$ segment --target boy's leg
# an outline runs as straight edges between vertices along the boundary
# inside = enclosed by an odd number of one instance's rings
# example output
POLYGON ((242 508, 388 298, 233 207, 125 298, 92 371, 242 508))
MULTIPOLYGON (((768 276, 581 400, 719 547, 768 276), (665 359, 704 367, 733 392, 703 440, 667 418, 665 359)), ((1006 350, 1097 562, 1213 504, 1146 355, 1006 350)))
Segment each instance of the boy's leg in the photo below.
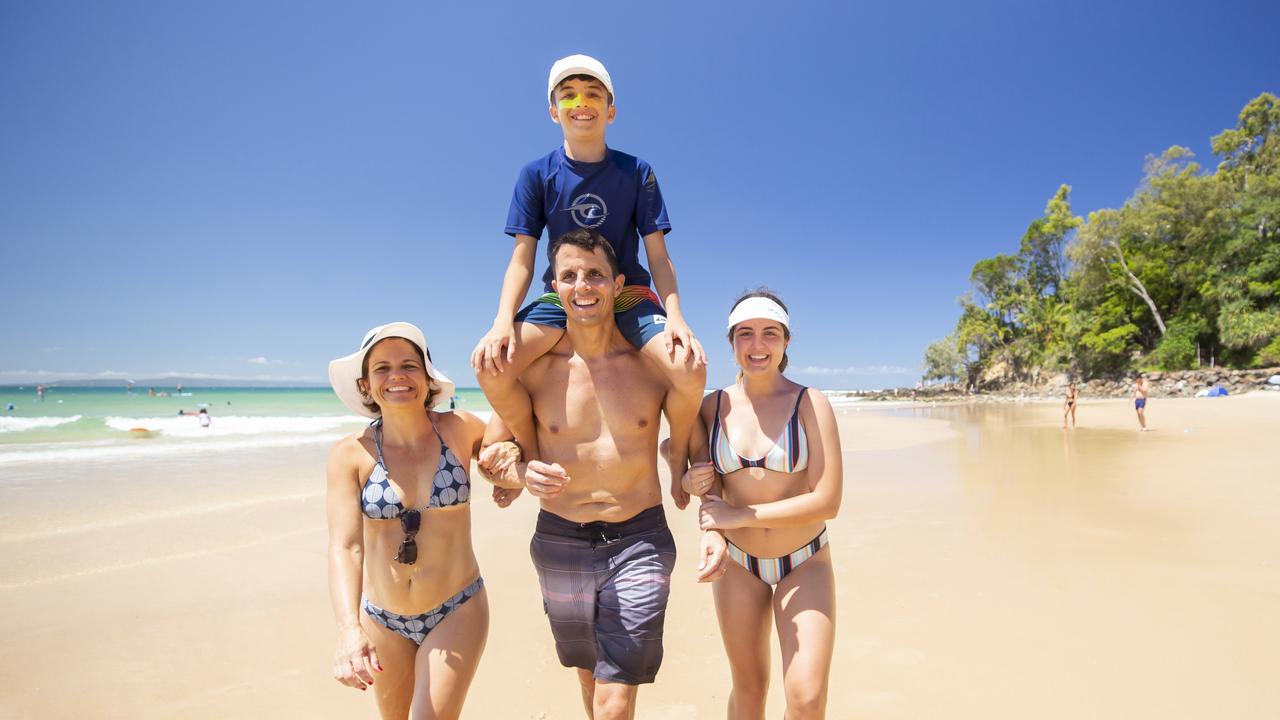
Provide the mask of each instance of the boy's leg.
POLYGON ((494 375, 482 370, 476 372, 476 379, 495 413, 507 426, 517 443, 522 446, 525 460, 539 458, 537 438, 530 394, 518 378, 532 362, 546 353, 558 342, 564 332, 563 328, 526 322, 516 322, 517 339, 511 362, 507 363, 504 371, 494 375))

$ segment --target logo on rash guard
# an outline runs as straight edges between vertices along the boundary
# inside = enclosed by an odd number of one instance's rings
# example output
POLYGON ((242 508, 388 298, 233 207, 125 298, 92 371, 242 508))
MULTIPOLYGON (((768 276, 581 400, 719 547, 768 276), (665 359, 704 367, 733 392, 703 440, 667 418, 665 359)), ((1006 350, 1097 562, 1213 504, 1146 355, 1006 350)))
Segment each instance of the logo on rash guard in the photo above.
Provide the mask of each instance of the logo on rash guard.
POLYGON ((581 228, 597 228, 606 221, 608 212, 606 204, 599 196, 589 193, 585 193, 574 199, 572 203, 566 210, 570 212, 575 223, 581 228))

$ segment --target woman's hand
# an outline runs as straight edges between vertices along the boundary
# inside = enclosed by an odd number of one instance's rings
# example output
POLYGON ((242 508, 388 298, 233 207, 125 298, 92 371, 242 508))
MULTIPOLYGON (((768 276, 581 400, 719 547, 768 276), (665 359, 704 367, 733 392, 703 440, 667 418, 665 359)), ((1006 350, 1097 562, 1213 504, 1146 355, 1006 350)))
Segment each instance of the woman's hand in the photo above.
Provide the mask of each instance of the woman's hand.
POLYGON ((362 628, 357 625, 341 628, 333 663, 333 673, 336 680, 346 686, 364 690, 374 683, 373 672, 382 672, 374 645, 362 628))
POLYGON ((720 497, 714 494, 707 494, 703 497, 699 512, 699 525, 702 530, 710 530, 714 529, 725 530, 743 527, 747 518, 742 509, 729 504, 720 497))
POLYGON ((518 445, 510 441, 504 441, 489 446, 482 451, 477 460, 478 467, 483 475, 491 482, 501 487, 512 489, 517 489, 523 487, 516 471, 516 465, 521 458, 521 452, 518 445))
POLYGON ((499 486, 495 486, 493 490, 492 497, 496 505, 500 508, 505 508, 511 505, 514 500, 523 492, 523 488, 512 489, 499 486))
POLYGON ((690 495, 703 496, 714 485, 714 469, 711 462, 699 462, 693 464, 682 477, 681 486, 684 491, 690 495))

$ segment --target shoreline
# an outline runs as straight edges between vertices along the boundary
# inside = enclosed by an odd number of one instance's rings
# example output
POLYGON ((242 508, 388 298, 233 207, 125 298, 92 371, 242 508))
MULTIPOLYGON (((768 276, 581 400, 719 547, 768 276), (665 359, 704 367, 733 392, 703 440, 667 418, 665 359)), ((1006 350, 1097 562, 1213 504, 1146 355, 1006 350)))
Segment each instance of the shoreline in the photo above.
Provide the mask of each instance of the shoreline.
MULTIPOLYGON (((829 706, 831 717, 1072 718, 1260 717, 1280 705, 1272 670, 1280 660, 1280 574, 1280 493, 1266 448, 1280 430, 1280 394, 1256 393, 1212 401, 1162 400, 1150 407, 1151 433, 1136 433, 1131 406, 1122 400, 1089 399, 1075 431, 1063 432, 1056 403, 836 403, 846 477, 843 506, 829 525, 839 610, 829 706)), ((0 620, 0 673, 15 680, 0 686, 0 706, 19 717, 374 717, 372 697, 338 686, 328 674, 335 633, 327 596, 322 444, 119 463, 50 463, 48 478, 0 489, 0 579, 8 611, 0 620), (59 692, 74 677, 76 693, 59 692)), ((462 717, 527 720, 582 717, 575 678, 557 662, 527 550, 538 508, 529 497, 502 511, 481 491, 471 505, 474 545, 489 591, 491 625, 488 646, 462 717)), ((729 680, 709 587, 693 582, 698 534, 695 514, 663 500, 679 550, 666 625, 666 660, 655 684, 641 689, 638 720, 722 718, 729 680)), ((780 664, 774 639, 768 717, 782 713, 780 664)))

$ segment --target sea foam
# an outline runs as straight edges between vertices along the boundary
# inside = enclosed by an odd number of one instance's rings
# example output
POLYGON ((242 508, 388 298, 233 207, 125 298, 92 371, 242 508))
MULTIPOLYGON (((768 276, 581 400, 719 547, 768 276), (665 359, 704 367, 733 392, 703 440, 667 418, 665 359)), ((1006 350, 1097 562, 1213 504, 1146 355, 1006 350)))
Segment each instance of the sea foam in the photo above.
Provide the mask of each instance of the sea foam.
POLYGON ((0 433, 11 432, 18 432, 42 428, 50 428, 78 421, 82 418, 81 414, 67 417, 22 417, 0 416, 0 433))
POLYGON ((128 432, 137 429, 144 429, 162 436, 176 438, 198 438, 252 435, 302 434, 326 433, 354 425, 368 423, 367 419, 356 416, 329 416, 309 417, 287 416, 211 416, 209 427, 202 427, 198 417, 192 415, 135 418, 110 416, 103 420, 110 429, 128 432))

